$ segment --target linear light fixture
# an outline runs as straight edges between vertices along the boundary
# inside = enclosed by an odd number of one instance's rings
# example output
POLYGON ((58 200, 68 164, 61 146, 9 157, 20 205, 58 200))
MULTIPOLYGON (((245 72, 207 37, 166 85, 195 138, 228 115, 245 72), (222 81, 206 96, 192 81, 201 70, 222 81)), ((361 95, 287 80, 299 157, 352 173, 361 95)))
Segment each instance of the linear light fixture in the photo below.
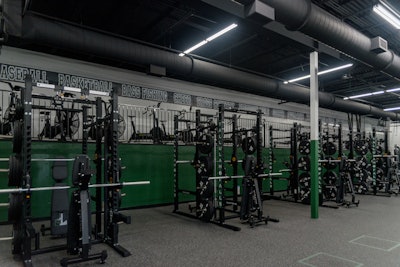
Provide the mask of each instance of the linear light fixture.
POLYGON ((343 98, 344 100, 353 99, 365 97, 370 96, 377 95, 385 93, 385 91, 381 90, 383 91, 380 91, 368 93, 357 95, 346 97, 343 98))
POLYGON ((389 6, 389 5, 382 1, 381 1, 373 7, 373 11, 384 19, 397 29, 400 29, 400 16, 398 12, 389 6))
POLYGON ((374 92, 366 93, 358 95, 351 96, 347 97, 344 97, 343 100, 355 99, 358 98, 366 97, 370 96, 377 95, 385 93, 390 93, 400 91, 400 88, 392 88, 394 89, 390 89, 374 92))
MULTIPOLYGON (((333 68, 318 72, 317 74, 320 75, 326 74, 332 72, 343 69, 348 68, 354 65, 352 63, 348 63, 350 64, 347 64, 333 68)), ((306 79, 310 78, 310 75, 307 75, 303 76, 286 81, 284 81, 284 84, 286 84, 295 82, 306 79)))
POLYGON ((224 34, 237 27, 238 25, 234 23, 233 24, 214 34, 202 41, 188 49, 178 55, 181 56, 181 57, 189 53, 210 42, 224 34))
POLYGON ((383 110, 385 111, 391 111, 400 110, 400 107, 394 107, 392 108, 387 108, 383 110))

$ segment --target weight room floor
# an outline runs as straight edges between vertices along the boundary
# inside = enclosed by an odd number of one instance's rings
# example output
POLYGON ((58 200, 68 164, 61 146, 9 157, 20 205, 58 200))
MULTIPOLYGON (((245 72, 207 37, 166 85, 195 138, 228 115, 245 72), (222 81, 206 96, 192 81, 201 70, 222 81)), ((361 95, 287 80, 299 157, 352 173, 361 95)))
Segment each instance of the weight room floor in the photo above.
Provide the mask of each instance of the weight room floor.
MULTIPOLYGON (((227 222, 242 227, 241 231, 237 232, 172 213, 172 206, 132 210, 124 212, 132 215, 132 224, 120 226, 120 244, 132 252, 131 256, 122 258, 107 246, 103 244, 93 245, 92 252, 99 252, 103 249, 107 249, 109 255, 106 264, 101 266, 227 266, 347 266, 400 266, 400 197, 357 196, 360 201, 359 207, 333 209, 320 207, 318 220, 310 219, 310 206, 275 200, 264 201, 266 213, 280 219, 280 223, 271 223, 251 228, 247 225, 240 224, 238 219, 232 219, 227 222)), ((65 251, 61 251, 33 256, 33 266, 59 266, 59 260, 66 256, 65 251)), ((22 266, 21 262, 13 260, 10 250, 10 241, 2 241, 0 245, 0 266, 22 266)), ((12 226, 0 226, 0 236, 8 235, 12 226)), ((94 266, 96 262, 88 262, 72 266, 94 266)), ((42 247, 56 241, 41 239, 42 247)))

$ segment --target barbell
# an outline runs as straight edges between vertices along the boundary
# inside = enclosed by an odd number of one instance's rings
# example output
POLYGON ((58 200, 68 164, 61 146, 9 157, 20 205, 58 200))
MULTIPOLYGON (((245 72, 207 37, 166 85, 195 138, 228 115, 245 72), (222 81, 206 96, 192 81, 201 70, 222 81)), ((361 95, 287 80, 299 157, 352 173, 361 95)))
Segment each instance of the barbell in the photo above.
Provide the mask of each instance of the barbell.
MULTIPOLYGON (((68 186, 54 186, 52 187, 44 187, 20 188, 0 189, 0 194, 9 193, 18 193, 27 192, 44 191, 59 190, 75 188, 76 187, 68 186)), ((87 187, 91 188, 110 187, 121 187, 126 186, 141 185, 150 184, 150 181, 138 181, 134 182, 125 182, 106 184, 91 184, 87 187)))
MULTIPOLYGON (((234 175, 230 176, 216 176, 208 177, 209 180, 213 180, 230 179, 237 179, 244 178, 247 176, 241 175, 234 175)), ((257 178, 262 178, 276 176, 280 176, 283 174, 281 173, 270 173, 268 174, 263 174, 257 175, 257 178)))

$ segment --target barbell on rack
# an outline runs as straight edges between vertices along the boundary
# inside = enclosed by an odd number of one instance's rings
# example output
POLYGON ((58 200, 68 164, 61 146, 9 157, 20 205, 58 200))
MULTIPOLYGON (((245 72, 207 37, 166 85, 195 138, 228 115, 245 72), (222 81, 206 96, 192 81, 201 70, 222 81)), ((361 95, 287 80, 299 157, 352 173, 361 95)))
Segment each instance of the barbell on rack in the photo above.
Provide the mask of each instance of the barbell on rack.
MULTIPOLYGON (((55 186, 51 187, 44 187, 20 188, 0 189, 0 194, 9 193, 17 193, 28 192, 56 190, 70 189, 75 187, 69 186, 55 186)), ((134 182, 122 182, 118 183, 102 184, 91 184, 88 186, 89 188, 110 187, 115 187, 119 188, 125 186, 141 185, 150 184, 150 181, 138 181, 134 182)))
MULTIPOLYGON (((241 175, 234 175, 230 176, 216 176, 208 177, 209 180, 214 180, 231 179, 237 179, 244 178, 247 176, 241 175)), ((283 174, 281 173, 271 173, 269 174, 261 174, 256 176, 255 178, 262 178, 276 176, 280 176, 283 174)))

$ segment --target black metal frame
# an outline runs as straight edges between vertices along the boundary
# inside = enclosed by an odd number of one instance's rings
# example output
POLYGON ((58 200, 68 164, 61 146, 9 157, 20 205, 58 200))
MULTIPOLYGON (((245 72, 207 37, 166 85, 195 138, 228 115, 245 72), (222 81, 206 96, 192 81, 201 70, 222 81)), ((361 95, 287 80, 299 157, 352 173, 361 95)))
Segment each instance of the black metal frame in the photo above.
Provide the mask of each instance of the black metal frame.
MULTIPOLYGON (((13 224, 13 228, 14 236, 13 240, 12 253, 21 255, 24 266, 32 266, 32 255, 46 253, 66 249, 67 245, 61 245, 44 248, 40 248, 39 232, 36 232, 32 224, 31 211, 31 191, 28 189, 32 186, 31 172, 32 138, 32 127, 31 123, 32 111, 32 88, 35 86, 30 75, 27 75, 25 79, 25 88, 21 88, 21 102, 23 109, 23 143, 21 157, 23 164, 23 178, 20 187, 28 190, 21 193, 23 196, 23 202, 20 219, 21 219, 13 224), (33 250, 31 244, 34 239, 35 248, 33 250)), ((119 175, 120 166, 118 154, 118 88, 113 88, 111 99, 111 111, 104 119, 102 116, 102 101, 99 96, 96 100, 96 114, 97 118, 96 123, 97 129, 96 151, 95 159, 97 175, 96 176, 96 183, 119 183, 119 175), (104 158, 110 160, 111 165, 108 164, 108 160, 102 160, 102 127, 109 129, 110 136, 106 137, 104 143, 104 158), (104 162, 104 182, 102 178, 102 165, 104 162)), ((104 242, 114 249, 121 255, 125 257, 130 255, 130 252, 118 244, 118 231, 120 222, 130 223, 130 217, 124 215, 118 212, 120 195, 118 191, 122 188, 120 187, 106 187, 104 190, 104 200, 105 206, 103 212, 102 205, 102 194, 103 192, 101 187, 96 187, 96 222, 94 231, 95 239, 91 243, 97 243, 104 242), (104 222, 104 232, 101 234, 102 222, 102 218, 104 222)), ((88 122, 87 109, 89 108, 84 106, 82 111, 84 121, 82 147, 83 154, 87 154, 88 138, 88 130, 91 125, 88 122)), ((82 260, 76 259, 72 263, 80 262, 82 260)), ((94 104, 88 100, 84 103, 94 104)), ((58 89, 63 89, 62 87, 54 86, 58 89)))

